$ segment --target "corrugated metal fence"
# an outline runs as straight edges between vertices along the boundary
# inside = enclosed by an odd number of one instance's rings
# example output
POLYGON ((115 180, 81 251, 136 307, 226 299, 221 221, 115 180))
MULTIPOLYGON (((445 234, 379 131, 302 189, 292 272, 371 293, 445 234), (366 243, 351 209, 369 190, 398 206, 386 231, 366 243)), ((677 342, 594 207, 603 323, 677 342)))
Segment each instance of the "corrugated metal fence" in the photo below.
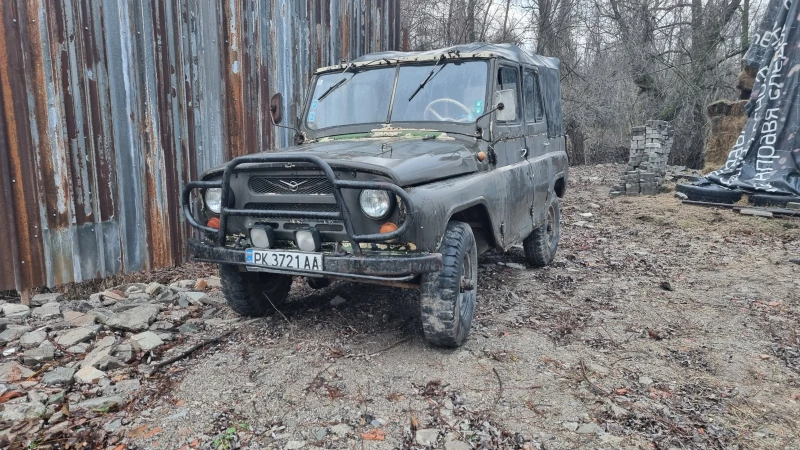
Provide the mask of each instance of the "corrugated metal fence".
POLYGON ((373 51, 399 47, 399 0, 244 0, 213 3, 201 0, 2 0, 0 6, 0 213, 5 220, 0 221, 0 290, 48 286, 181 263, 186 259, 185 238, 189 232, 178 212, 180 187, 202 171, 232 157, 289 144, 290 137, 286 130, 274 131, 269 122, 268 103, 272 93, 283 92, 287 117, 293 117, 313 69, 373 51))

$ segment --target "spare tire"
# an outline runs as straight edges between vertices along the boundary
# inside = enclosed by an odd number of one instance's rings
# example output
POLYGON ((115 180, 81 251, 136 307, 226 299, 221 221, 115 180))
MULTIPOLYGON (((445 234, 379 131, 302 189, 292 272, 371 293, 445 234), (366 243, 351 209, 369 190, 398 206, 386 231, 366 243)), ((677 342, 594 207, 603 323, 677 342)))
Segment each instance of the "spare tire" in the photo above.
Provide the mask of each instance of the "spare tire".
POLYGON ((754 194, 749 197, 749 203, 755 206, 785 208, 789 202, 800 203, 800 197, 789 195, 767 194, 754 194))
POLYGON ((677 191, 685 194, 689 200, 714 203, 719 203, 732 204, 738 202, 742 196, 742 192, 730 189, 717 185, 712 184, 704 185, 697 185, 679 184, 675 186, 677 191))

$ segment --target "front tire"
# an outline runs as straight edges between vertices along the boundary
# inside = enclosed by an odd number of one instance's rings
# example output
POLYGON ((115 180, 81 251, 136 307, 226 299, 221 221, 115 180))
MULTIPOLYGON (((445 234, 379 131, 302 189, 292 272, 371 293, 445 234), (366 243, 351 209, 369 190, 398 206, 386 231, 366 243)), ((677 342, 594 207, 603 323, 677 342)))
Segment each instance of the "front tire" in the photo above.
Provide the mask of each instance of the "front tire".
POLYGON ((232 310, 243 316, 258 317, 264 316, 270 311, 285 304, 291 287, 292 276, 269 273, 239 271, 238 267, 231 265, 220 265, 220 276, 223 294, 232 310))
POLYGON ((444 347, 457 347, 463 344, 470 332, 477 296, 478 255, 476 243, 471 227, 463 222, 451 221, 447 226, 440 249, 443 259, 443 267, 441 272, 424 274, 421 281, 421 316, 425 338, 432 345, 444 347))
POLYGON ((553 193, 551 195, 552 199, 548 206, 545 217, 545 222, 540 226, 532 231, 530 235, 523 241, 523 245, 526 261, 531 265, 535 267, 544 267, 549 265, 553 260, 556 254, 560 237, 560 205, 559 198, 553 193))

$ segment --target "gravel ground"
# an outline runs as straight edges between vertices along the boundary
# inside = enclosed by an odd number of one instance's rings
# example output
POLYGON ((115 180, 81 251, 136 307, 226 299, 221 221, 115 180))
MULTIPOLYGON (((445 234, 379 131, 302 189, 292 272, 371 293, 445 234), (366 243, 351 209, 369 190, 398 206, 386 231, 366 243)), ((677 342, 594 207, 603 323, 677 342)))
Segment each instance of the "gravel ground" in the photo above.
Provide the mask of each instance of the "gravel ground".
POLYGON ((269 317, 239 324, 232 335, 143 381, 139 397, 123 409, 94 418, 95 426, 121 419, 115 433, 127 449, 224 448, 522 448, 563 449, 800 448, 800 294, 800 267, 788 259, 800 257, 800 220, 754 218, 729 211, 681 205, 669 192, 653 197, 608 197, 608 192, 622 166, 575 167, 563 204, 561 246, 552 268, 526 269, 521 248, 481 257, 478 307, 471 338, 457 350, 432 349, 424 340, 418 316, 417 292, 340 282, 317 292, 296 281, 289 308, 269 317))

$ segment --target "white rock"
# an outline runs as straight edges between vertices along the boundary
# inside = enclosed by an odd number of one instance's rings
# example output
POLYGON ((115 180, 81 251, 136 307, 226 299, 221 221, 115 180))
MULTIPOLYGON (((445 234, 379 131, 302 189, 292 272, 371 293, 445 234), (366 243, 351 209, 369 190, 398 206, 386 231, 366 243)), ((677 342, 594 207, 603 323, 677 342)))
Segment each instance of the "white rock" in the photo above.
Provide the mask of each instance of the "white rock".
POLYGON ((8 319, 13 322, 20 322, 26 318, 30 316, 30 308, 25 305, 12 303, 8 303, 2 306, 2 311, 4 315, 8 319))
MULTIPOLYGON (((154 322, 159 312, 159 306, 147 304, 132 308, 117 315, 111 315, 104 323, 110 327, 132 331, 142 331, 147 330, 150 324, 154 322)), ((103 323, 103 319, 98 316, 98 319, 103 323)))
POLYGON ((47 337, 46 331, 42 329, 43 330, 36 330, 28 332, 24 334, 20 337, 20 345, 24 348, 32 348, 36 347, 44 341, 47 337))
POLYGON ((44 385, 65 384, 72 384, 76 369, 67 367, 59 367, 44 374, 42 381, 44 385))
POLYGON ((338 424, 334 426, 330 427, 330 432, 340 437, 344 437, 353 431, 349 425, 342 423, 343 424, 338 424))
POLYGON ((41 306, 48 303, 55 302, 59 302, 62 298, 64 294, 58 293, 43 293, 34 295, 31 299, 31 306, 41 306))
POLYGON ((130 342, 134 349, 139 350, 146 351, 155 348, 164 344, 164 341, 156 334, 150 331, 146 331, 132 336, 130 342))
POLYGON ((19 325, 9 325, 6 330, 0 333, 0 345, 6 344, 13 341, 19 339, 22 335, 31 330, 31 327, 27 326, 19 325))
POLYGON ((59 303, 48 303, 44 305, 36 308, 31 311, 31 315, 33 318, 46 319, 50 319, 55 318, 61 316, 60 305, 59 303))
POLYGON ((335 297, 329 302, 331 306, 339 306, 347 302, 346 301, 346 300, 340 296, 336 295, 338 296, 335 297))
POLYGON ((145 293, 151 296, 155 296, 162 292, 165 288, 166 287, 161 284, 156 282, 151 282, 153 283, 148 284, 146 288, 145 289, 145 293))
POLYGON ((305 445, 305 441, 288 441, 285 446, 285 449, 290 450, 296 450, 304 447, 305 445))
POLYGON ((79 383, 93 384, 95 380, 103 379, 106 375, 106 373, 94 368, 90 366, 86 366, 77 371, 74 375, 74 380, 79 383))
POLYGON ((97 327, 79 327, 68 331, 57 338, 55 342, 60 346, 65 347, 69 347, 87 341, 96 335, 97 331, 97 327))
POLYGON ((2 419, 11 422, 19 422, 32 419, 37 419, 43 416, 46 412, 46 408, 44 404, 37 402, 29 402, 27 403, 20 403, 12 404, 6 403, 2 415, 2 419))
POLYGON ((81 326, 92 325, 97 321, 94 315, 87 313, 83 313, 76 311, 64 311, 63 316, 66 322, 73 326, 81 326))
POLYGON ((0 383, 11 382, 15 382, 29 377, 35 373, 35 372, 15 362, 12 361, 0 364, 0 383))
POLYGON ((100 397, 85 400, 70 407, 70 412, 76 411, 87 410, 101 412, 105 412, 125 402, 122 397, 114 395, 116 396, 100 397))
POLYGON ((103 338, 96 342, 94 349, 88 354, 80 364, 81 368, 89 366, 94 367, 98 367, 98 363, 105 357, 109 356, 116 341, 115 336, 111 335, 103 338))
POLYGON ((418 445, 428 446, 432 446, 436 445, 439 433, 439 429, 420 429, 416 431, 415 440, 418 445))

